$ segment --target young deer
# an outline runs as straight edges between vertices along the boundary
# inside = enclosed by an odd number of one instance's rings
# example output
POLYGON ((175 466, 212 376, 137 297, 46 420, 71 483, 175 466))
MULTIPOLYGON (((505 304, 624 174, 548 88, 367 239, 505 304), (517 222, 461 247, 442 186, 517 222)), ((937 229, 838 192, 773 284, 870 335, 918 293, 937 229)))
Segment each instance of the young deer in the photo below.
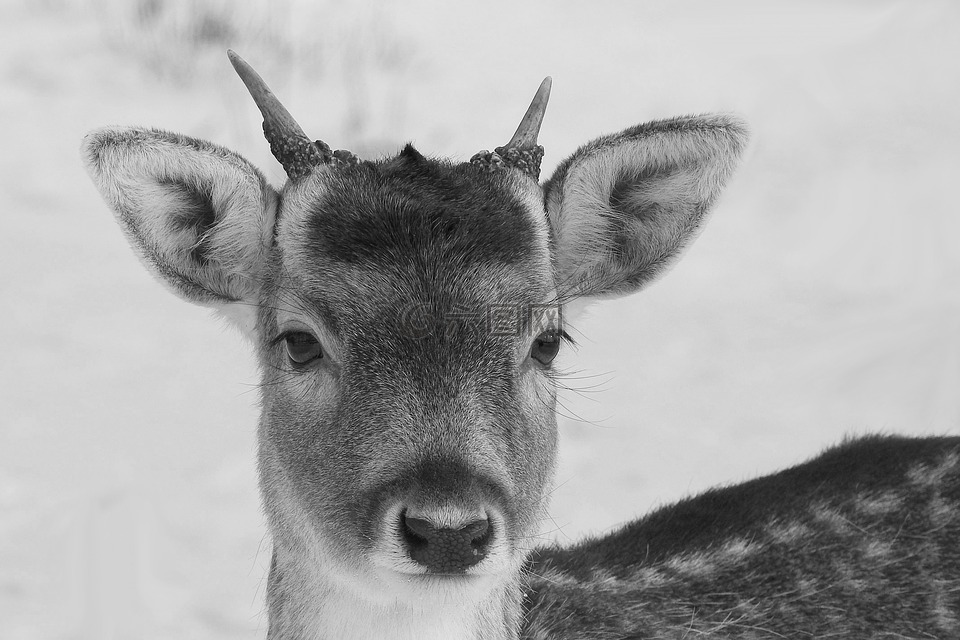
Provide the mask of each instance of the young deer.
POLYGON ((960 439, 871 438, 845 444, 800 467, 666 507, 606 537, 568 549, 532 549, 545 510, 556 458, 555 386, 550 366, 564 339, 561 306, 579 298, 630 294, 656 277, 690 241, 729 176, 746 141, 745 126, 729 116, 698 116, 648 123, 597 139, 567 158, 547 182, 538 184, 541 149, 536 140, 551 84, 545 80, 510 143, 460 164, 425 157, 409 144, 394 158, 370 162, 310 140, 254 71, 231 51, 230 59, 263 114, 265 135, 290 179, 278 192, 241 156, 208 142, 149 128, 105 128, 87 135, 82 150, 88 171, 148 268, 183 298, 219 309, 238 322, 256 344, 263 378, 259 448, 260 484, 274 546, 268 589, 269 639, 365 638, 470 639, 618 638, 960 637, 960 439))

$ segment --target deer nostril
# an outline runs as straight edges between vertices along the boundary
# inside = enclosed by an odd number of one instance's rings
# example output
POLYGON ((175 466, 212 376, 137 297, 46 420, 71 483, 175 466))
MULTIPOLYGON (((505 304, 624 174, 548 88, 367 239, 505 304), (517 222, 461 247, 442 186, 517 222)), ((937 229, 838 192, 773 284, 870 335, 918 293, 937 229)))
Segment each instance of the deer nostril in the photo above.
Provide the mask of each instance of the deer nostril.
POLYGON ((481 561, 487 555, 487 548, 492 537, 489 519, 478 519, 459 528, 438 527, 426 519, 410 517, 404 512, 401 516, 402 531, 409 556, 416 562, 437 573, 456 573, 461 572, 481 561))
POLYGON ((409 534, 418 539, 418 541, 427 542, 430 536, 437 530, 429 521, 419 518, 407 517, 404 513, 403 522, 409 534))
POLYGON ((475 545, 480 541, 486 537, 490 527, 488 518, 470 523, 462 529, 465 535, 468 536, 471 543, 475 545))

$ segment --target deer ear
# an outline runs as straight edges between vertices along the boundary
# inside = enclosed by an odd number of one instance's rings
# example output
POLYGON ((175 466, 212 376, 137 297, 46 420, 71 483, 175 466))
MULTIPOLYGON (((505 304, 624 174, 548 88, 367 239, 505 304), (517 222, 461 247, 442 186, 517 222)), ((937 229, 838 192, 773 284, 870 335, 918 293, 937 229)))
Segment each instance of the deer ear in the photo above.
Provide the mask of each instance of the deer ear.
POLYGON ((651 122, 590 142, 562 163, 544 187, 548 214, 555 241, 555 267, 559 289, 565 298, 627 294, 641 288, 664 270, 694 236, 705 215, 732 172, 748 139, 744 124, 729 116, 703 116, 651 122))
POLYGON ((266 253, 271 248, 278 197, 257 169, 241 156, 211 143, 164 131, 138 128, 104 128, 87 134, 81 148, 86 169, 149 270, 183 298, 196 303, 222 308, 227 303, 256 303, 266 253))

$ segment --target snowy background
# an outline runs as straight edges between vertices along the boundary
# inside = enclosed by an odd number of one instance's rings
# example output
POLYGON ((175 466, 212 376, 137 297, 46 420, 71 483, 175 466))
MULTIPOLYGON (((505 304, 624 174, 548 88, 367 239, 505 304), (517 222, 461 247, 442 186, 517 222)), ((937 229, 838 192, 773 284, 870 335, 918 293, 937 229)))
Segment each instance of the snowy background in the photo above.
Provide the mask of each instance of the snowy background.
POLYGON ((138 263, 80 167, 77 148, 85 131, 106 124, 148 124, 214 140, 250 157, 279 185, 283 175, 260 135, 258 114, 223 54, 229 45, 256 66, 310 134, 366 154, 393 152, 410 139, 426 152, 464 158, 507 141, 542 76, 553 75, 554 93, 542 132, 545 176, 582 142, 644 120, 694 112, 733 111, 745 117, 754 131, 752 147, 700 239, 669 275, 637 296, 597 306, 576 328, 581 347, 565 361, 578 372, 563 402, 563 449, 553 510, 557 540, 573 540, 714 484, 736 482, 798 462, 850 433, 960 433, 960 215, 953 196, 960 179, 960 5, 952 2, 515 2, 258 2, 131 0, 0 0, 0 203, 0 607, 0 639, 263 638, 262 600, 269 550, 257 499, 254 458, 257 392, 254 362, 241 338, 153 283, 138 263))

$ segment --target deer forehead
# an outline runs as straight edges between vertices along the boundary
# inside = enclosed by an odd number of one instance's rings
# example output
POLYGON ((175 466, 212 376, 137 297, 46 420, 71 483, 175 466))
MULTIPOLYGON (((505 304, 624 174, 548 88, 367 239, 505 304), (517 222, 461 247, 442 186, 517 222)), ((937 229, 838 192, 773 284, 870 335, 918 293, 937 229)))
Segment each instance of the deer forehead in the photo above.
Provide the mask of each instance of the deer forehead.
POLYGON ((409 147, 396 158, 379 162, 366 162, 343 171, 321 171, 290 184, 283 190, 277 235, 278 257, 276 273, 277 291, 296 291, 298 300, 335 325, 390 322, 411 311, 436 316, 460 313, 487 314, 491 305, 522 306, 548 302, 554 289, 549 248, 550 234, 540 187, 533 181, 507 172, 489 173, 474 166, 427 159, 409 147))

